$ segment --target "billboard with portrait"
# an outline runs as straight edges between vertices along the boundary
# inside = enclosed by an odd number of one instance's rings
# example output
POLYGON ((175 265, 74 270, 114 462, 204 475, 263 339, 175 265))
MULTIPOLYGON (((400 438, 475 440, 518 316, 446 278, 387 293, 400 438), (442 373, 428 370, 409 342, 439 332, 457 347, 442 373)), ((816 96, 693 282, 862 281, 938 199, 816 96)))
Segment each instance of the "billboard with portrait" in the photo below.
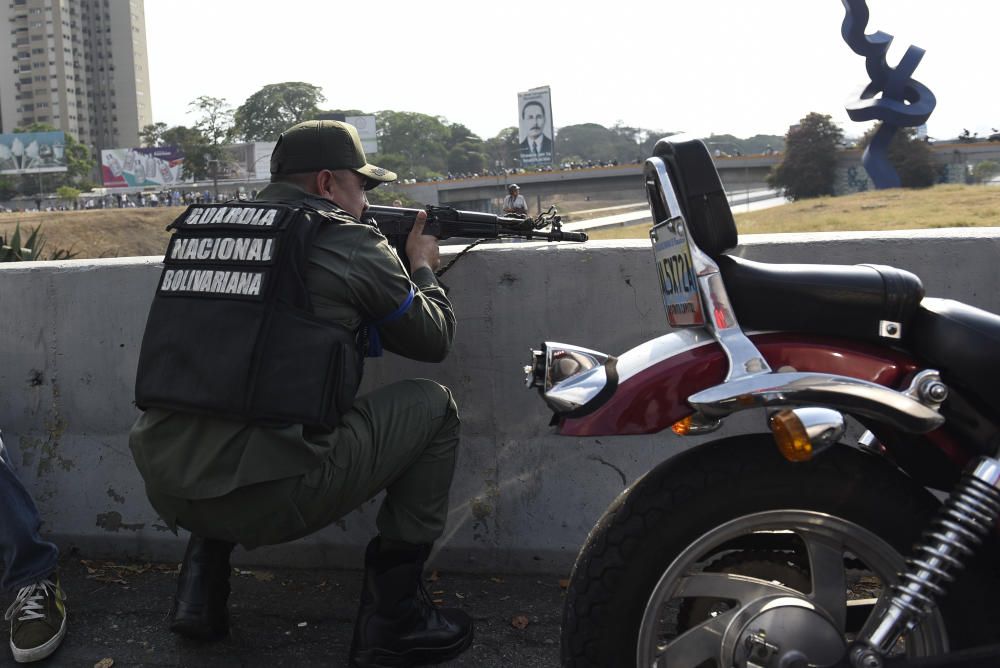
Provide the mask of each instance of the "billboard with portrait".
POLYGON ((520 157, 522 166, 529 167, 551 165, 554 153, 552 112, 550 88, 546 86, 532 89, 518 94, 520 157))
POLYGON ((0 174, 31 174, 67 171, 67 158, 65 152, 65 135, 63 131, 50 132, 6 133, 0 135, 0 174))
POLYGON ((184 155, 178 147, 166 146, 160 147, 126 148, 101 150, 101 160, 103 183, 104 187, 131 187, 154 186, 169 187, 182 182, 184 155))

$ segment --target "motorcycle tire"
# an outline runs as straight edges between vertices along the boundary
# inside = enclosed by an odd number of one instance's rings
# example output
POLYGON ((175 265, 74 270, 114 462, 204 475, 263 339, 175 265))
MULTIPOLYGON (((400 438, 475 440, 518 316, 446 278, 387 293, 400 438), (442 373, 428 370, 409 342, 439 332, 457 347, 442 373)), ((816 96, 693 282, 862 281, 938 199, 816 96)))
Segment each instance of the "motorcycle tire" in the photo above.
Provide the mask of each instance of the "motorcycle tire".
MULTIPOLYGON (((710 530, 738 518, 760 512, 789 509, 823 512, 853 523, 877 535, 906 557, 940 504, 933 495, 885 459, 847 446, 834 447, 808 463, 789 463, 779 455, 770 434, 743 435, 698 446, 661 463, 618 496, 592 530, 574 565, 564 607, 561 644, 562 665, 566 668, 619 668, 635 664, 639 631, 649 597, 667 568, 682 551, 710 530)), ((995 641, 995 629, 1000 627, 1000 578, 996 569, 997 541, 994 535, 984 545, 950 589, 940 607, 951 651, 995 641)))

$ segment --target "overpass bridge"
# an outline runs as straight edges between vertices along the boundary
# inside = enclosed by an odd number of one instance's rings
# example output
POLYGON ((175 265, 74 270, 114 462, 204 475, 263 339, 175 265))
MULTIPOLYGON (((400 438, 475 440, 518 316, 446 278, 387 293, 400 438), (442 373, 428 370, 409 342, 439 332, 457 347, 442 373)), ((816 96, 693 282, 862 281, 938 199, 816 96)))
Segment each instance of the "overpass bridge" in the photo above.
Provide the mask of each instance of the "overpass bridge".
MULTIPOLYGON (((641 163, 624 165, 525 173, 503 176, 488 176, 400 185, 396 186, 414 200, 428 204, 452 206, 459 209, 479 211, 494 211, 506 193, 507 185, 516 181, 529 204, 529 210, 533 210, 555 197, 589 197, 594 200, 634 200, 643 198, 641 163)), ((778 156, 761 156, 716 159, 716 164, 727 191, 742 191, 766 187, 766 177, 770 170, 778 161, 778 156)))
MULTIPOLYGON (((616 166, 534 172, 503 176, 487 176, 400 185, 396 186, 414 200, 427 204, 452 206, 461 209, 479 211, 497 211, 509 183, 517 182, 529 205, 529 210, 535 210, 555 198, 589 197, 594 200, 634 200, 643 198, 641 181, 642 165, 635 163, 616 166)), ((780 155, 719 156, 714 160, 725 188, 729 193, 767 188, 766 176, 781 160, 780 155)), ((939 143, 931 145, 935 161, 942 166, 946 182, 963 182, 968 169, 980 161, 989 160, 1000 162, 1000 142, 980 142, 976 143, 939 143)), ((838 156, 836 194, 846 194, 873 188, 861 163, 862 150, 858 149, 842 151, 838 156)))

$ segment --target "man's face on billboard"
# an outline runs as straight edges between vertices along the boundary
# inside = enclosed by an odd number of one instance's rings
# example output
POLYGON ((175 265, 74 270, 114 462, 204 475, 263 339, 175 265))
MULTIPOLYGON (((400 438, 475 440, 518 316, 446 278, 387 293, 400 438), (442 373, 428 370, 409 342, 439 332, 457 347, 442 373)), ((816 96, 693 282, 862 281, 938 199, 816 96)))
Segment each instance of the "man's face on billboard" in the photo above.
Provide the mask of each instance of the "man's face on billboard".
POLYGON ((542 135, 545 124, 545 113, 543 107, 537 103, 530 103, 524 106, 522 114, 522 125, 526 128, 528 136, 533 140, 537 139, 542 135))

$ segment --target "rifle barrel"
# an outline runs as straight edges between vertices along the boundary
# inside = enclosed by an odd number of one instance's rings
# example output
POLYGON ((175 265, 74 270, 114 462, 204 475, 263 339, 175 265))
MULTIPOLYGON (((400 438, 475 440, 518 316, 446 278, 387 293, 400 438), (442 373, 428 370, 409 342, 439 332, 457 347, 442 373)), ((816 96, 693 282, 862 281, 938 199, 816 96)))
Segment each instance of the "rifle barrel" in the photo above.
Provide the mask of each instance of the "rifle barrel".
MULTIPOLYGON (((529 239, 543 239, 555 241, 588 241, 586 233, 564 232, 557 227, 551 231, 535 230, 533 219, 510 216, 502 216, 481 212, 456 210, 449 207, 430 207, 426 210, 428 215, 424 233, 431 234, 443 239, 454 237, 467 238, 490 238, 513 237, 529 239)), ((368 208, 365 213, 369 219, 373 219, 383 233, 391 237, 403 237, 409 233, 421 209, 375 205, 368 208)))

